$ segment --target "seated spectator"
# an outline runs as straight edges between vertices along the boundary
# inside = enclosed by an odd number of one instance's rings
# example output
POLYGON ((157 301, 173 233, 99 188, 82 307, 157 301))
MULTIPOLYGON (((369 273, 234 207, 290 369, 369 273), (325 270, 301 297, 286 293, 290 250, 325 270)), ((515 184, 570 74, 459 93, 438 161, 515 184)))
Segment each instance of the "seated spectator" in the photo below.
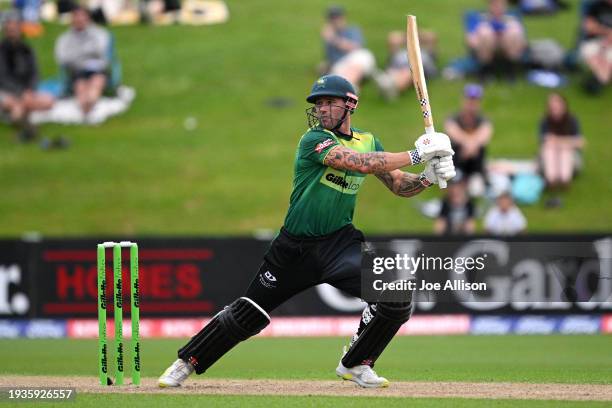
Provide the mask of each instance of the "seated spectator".
POLYGON ((528 46, 524 29, 519 19, 508 13, 506 0, 488 0, 489 5, 488 12, 481 14, 479 19, 468 27, 466 38, 468 46, 480 64, 480 74, 483 79, 487 79, 493 75, 498 68, 502 68, 511 79, 515 78, 520 65, 520 60, 528 46))
POLYGON ((476 84, 467 84, 464 89, 464 96, 461 110, 446 120, 445 125, 445 131, 450 138, 455 152, 454 160, 456 168, 461 171, 468 183, 470 194, 478 197, 484 193, 486 181, 485 163, 486 147, 492 138, 493 128, 491 123, 481 112, 481 100, 483 96, 483 88, 476 84))
POLYGON ((105 29, 95 26, 91 21, 88 11, 81 7, 77 7, 72 11, 71 28, 60 36, 56 42, 55 53, 57 62, 67 73, 71 91, 75 96, 85 117, 86 118, 102 94, 108 80, 110 65, 109 49, 111 41, 110 34, 105 29))
POLYGON ((525 231, 527 223, 525 218, 521 211, 515 204, 510 193, 506 191, 500 194, 496 200, 496 205, 489 209, 484 218, 484 226, 487 233, 498 236, 513 236, 525 231))
POLYGON ((455 179, 450 181, 448 187, 446 196, 443 200, 440 213, 434 224, 434 232, 439 235, 456 235, 473 234, 475 230, 475 207, 468 195, 465 181, 458 175, 455 179))
POLYGON ((23 141, 29 141, 35 137, 35 129, 29 122, 29 116, 32 111, 49 109, 53 104, 53 98, 49 95, 37 92, 38 70, 34 51, 28 44, 24 42, 22 37, 19 18, 15 15, 9 15, 5 20, 3 26, 3 38, 0 44, 0 109, 8 115, 9 121, 20 128, 19 138, 23 141))
POLYGON ((552 93, 548 96, 546 113, 540 124, 541 156, 544 176, 549 189, 564 189, 568 187, 574 175, 576 151, 584 147, 584 140, 581 135, 579 122, 570 112, 566 99, 558 93, 552 93))
POLYGON ((327 71, 332 74, 336 74, 345 78, 354 85, 357 86, 361 83, 363 79, 371 75, 375 68, 376 64, 374 56, 368 49, 364 48, 364 39, 360 29, 355 26, 348 26, 347 23, 344 9, 338 6, 331 6, 327 12, 327 22, 323 27, 321 31, 321 36, 324 42, 327 66, 327 71))
POLYGON ((585 89, 589 92, 595 94, 600 92, 605 85, 609 84, 612 76, 612 0, 596 0, 587 7, 585 14, 585 18, 582 23, 586 38, 581 44, 579 50, 581 57, 589 68, 592 74, 585 83, 585 89))
MULTIPOLYGON (((377 70, 373 73, 373 77, 383 97, 387 100, 393 100, 397 98, 399 94, 408 89, 412 83, 412 79, 406 46, 406 37, 404 32, 398 31, 393 31, 388 34, 387 42, 389 57, 384 71, 377 70)), ((428 79, 437 75, 436 58, 436 52, 437 38, 436 34, 430 31, 423 31, 419 33, 419 40, 421 47, 422 59, 425 75, 428 79)))

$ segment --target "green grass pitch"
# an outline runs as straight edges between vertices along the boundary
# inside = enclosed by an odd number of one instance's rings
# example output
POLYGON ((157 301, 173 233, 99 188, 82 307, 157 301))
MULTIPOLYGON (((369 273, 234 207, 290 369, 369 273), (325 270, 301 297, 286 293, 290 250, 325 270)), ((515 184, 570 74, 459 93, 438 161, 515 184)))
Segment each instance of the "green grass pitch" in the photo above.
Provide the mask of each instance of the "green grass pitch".
MULTIPOLYGON (((396 338, 376 365, 378 371, 392 381, 526 382, 537 383, 596 384, 612 384, 612 355, 610 351, 611 336, 425 336, 396 338)), ((211 378, 259 379, 294 379, 335 380, 334 370, 345 338, 258 338, 242 343, 205 374, 211 378)), ((0 375, 97 376, 96 340, 0 340, 0 375)), ((175 395, 106 395, 102 398, 124 398, 138 405, 155 406, 178 406, 196 403, 230 406, 350 406, 405 406, 407 401, 413 406, 509 406, 518 401, 509 400, 427 399, 366 398, 361 399, 340 397, 287 397, 175 395)), ((143 377, 157 377, 175 357, 177 348, 185 342, 180 339, 145 339, 142 343, 143 377)), ((538 407, 588 405, 605 406, 597 402, 520 401, 521 405, 538 407)), ((97 397, 91 394, 79 394, 79 406, 94 405, 97 397)), ((130 371, 129 364, 126 369, 126 380, 130 371)))

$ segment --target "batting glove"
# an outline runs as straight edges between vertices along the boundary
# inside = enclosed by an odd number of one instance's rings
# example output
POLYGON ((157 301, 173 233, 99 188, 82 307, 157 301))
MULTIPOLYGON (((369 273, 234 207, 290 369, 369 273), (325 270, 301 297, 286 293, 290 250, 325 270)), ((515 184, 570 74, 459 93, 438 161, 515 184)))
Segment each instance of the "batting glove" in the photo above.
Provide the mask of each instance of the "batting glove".
POLYGON ((419 179, 424 186, 428 187, 433 184, 437 184, 441 180, 449 180, 455 177, 456 173, 451 155, 438 158, 437 157, 427 162, 424 170, 421 174, 419 179))
POLYGON ((416 150, 409 151, 412 160, 412 164, 416 164, 433 159, 435 157, 451 156, 454 154, 449 137, 443 133, 435 132, 433 133, 427 133, 419 137, 415 143, 416 150))
POLYGON ((434 164, 435 173, 438 180, 449 180, 455 177, 456 173, 455 167, 453 161, 452 156, 448 155, 446 156, 440 157, 437 164, 434 164))

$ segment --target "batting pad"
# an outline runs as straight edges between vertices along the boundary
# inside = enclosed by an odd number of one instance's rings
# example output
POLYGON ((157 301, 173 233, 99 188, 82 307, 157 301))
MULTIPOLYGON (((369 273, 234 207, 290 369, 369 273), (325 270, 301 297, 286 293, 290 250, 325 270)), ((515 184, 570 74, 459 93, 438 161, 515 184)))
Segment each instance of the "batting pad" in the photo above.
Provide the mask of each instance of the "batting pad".
POLYGON ((270 317, 262 308, 249 298, 243 297, 236 300, 220 312, 178 352, 178 357, 192 364, 197 374, 201 374, 205 371, 237 344, 258 333, 270 323, 270 317))
POLYGON ((370 307, 370 310, 376 315, 366 324, 365 328, 351 346, 346 354, 342 359, 342 363, 345 367, 350 368, 360 365, 368 365, 373 367, 375 362, 402 325, 404 323, 409 320, 412 313, 412 302, 405 303, 377 303, 375 313, 370 307))

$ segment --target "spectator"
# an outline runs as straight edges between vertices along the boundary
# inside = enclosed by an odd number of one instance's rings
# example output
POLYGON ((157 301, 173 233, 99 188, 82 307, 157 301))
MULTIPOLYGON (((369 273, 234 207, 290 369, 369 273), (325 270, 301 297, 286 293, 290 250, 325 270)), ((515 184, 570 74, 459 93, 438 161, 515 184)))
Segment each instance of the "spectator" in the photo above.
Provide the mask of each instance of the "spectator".
POLYGON ((474 196, 478 196, 484 193, 486 181, 485 163, 486 147, 492 138, 493 128, 491 123, 481 112, 481 100, 483 96, 483 88, 476 84, 467 84, 464 89, 464 97, 461 110, 446 120, 445 129, 451 140, 455 154, 454 158, 456 168, 460 170, 468 183, 470 194, 474 196))
POLYGON ((442 203, 440 213, 434 224, 434 232, 439 235, 466 235, 473 234, 475 230, 475 207, 468 195, 465 180, 457 177, 449 183, 447 194, 442 203))
POLYGON ((584 146, 584 140, 581 135, 579 122, 570 112, 566 99, 558 93, 552 93, 548 96, 546 113, 540 124, 541 156, 544 176, 549 189, 563 189, 568 187, 574 173, 576 152, 584 146))
POLYGON ((527 223, 525 218, 521 211, 515 204, 510 193, 506 191, 502 193, 497 197, 495 205, 486 213, 484 221, 485 230, 490 234, 500 236, 509 236, 516 235, 525 231, 527 223))
POLYGON ((29 116, 32 111, 49 109, 53 104, 53 98, 49 95, 37 92, 38 70, 34 50, 22 39, 20 19, 15 15, 8 15, 3 25, 3 38, 0 44, 0 109, 7 114, 11 122, 20 128, 19 137, 23 141, 28 141, 34 138, 36 134, 35 129, 29 122, 29 116))
POLYGON ((362 80, 372 74, 376 65, 374 56, 368 49, 364 48, 364 39, 360 29, 355 26, 348 26, 347 23, 344 9, 338 6, 331 6, 327 12, 327 21, 321 31, 321 36, 324 42, 325 48, 326 60, 329 73, 340 75, 357 87, 362 81, 362 80))
POLYGON ((91 21, 88 11, 81 7, 77 7, 72 11, 71 28, 60 36, 56 43, 55 54, 58 64, 67 72, 70 90, 75 96, 85 117, 86 118, 102 94, 107 82, 110 62, 109 50, 111 39, 109 32, 102 28, 95 26, 91 21))
MULTIPOLYGON (((412 77, 406 47, 406 40, 405 33, 400 31, 393 31, 388 34, 387 43, 389 56, 386 67, 384 71, 375 70, 373 77, 381 93, 386 100, 392 100, 397 98, 399 94, 408 89, 412 83, 412 77)), ((419 34, 422 56, 422 61, 426 77, 430 78, 437 75, 436 58, 436 52, 437 38, 436 34, 430 31, 424 31, 419 34)))
POLYGON ((595 94, 600 92, 605 85, 609 84, 612 76, 612 0, 598 0, 589 5, 585 13, 585 18, 582 23, 586 38, 580 46, 580 55, 590 70, 592 74, 585 83, 585 87, 588 92, 595 94))
POLYGON ((487 79, 494 74, 498 67, 503 68, 510 79, 515 78, 520 64, 520 60, 526 50, 527 42, 524 29, 519 19, 508 13, 506 0, 488 0, 488 12, 481 15, 477 22, 469 26, 466 38, 468 46, 480 64, 480 74, 482 78, 487 79))

